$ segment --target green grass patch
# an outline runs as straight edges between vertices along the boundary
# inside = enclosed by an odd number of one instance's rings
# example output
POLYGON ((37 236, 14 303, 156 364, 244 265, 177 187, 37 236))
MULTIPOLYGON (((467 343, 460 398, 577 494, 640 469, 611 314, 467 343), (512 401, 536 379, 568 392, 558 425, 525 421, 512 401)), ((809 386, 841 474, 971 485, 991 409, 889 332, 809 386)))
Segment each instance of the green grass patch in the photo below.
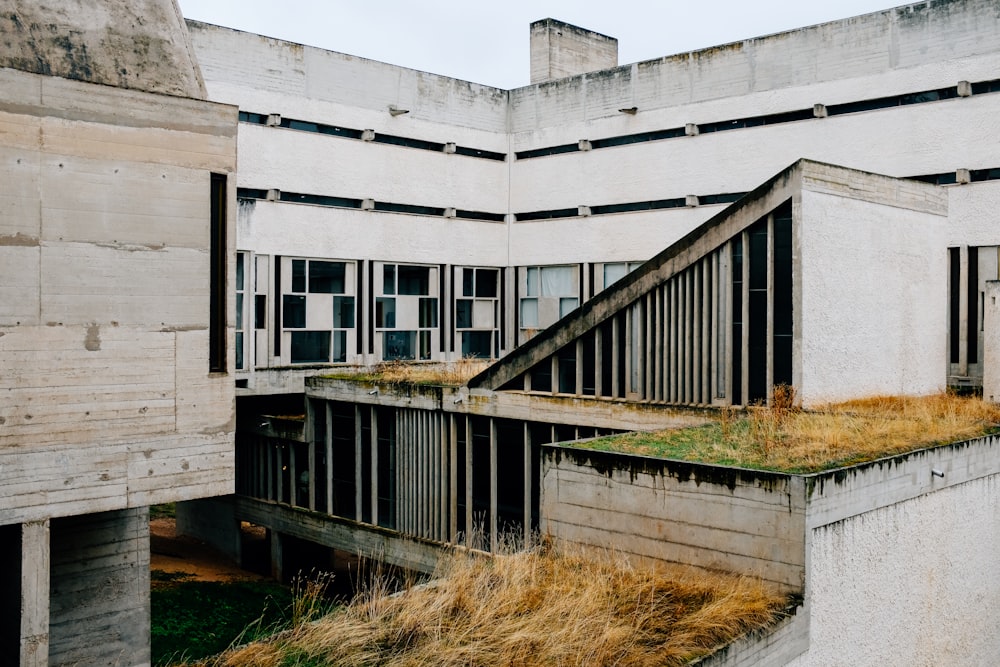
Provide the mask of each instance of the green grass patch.
POLYGON ((150 520, 153 520, 163 518, 176 518, 176 503, 167 503, 163 504, 150 506, 150 520))
POLYGON ((216 654, 231 646, 238 639, 242 642, 266 636, 290 623, 292 594, 289 588, 270 582, 209 582, 183 581, 188 576, 154 570, 151 574, 153 585, 151 593, 151 645, 153 666, 164 667, 183 660, 196 660, 216 654))
POLYGON ((996 433, 1000 424, 1000 406, 971 397, 940 394, 920 397, 878 396, 824 406, 811 412, 795 408, 791 401, 778 402, 772 407, 752 407, 745 411, 719 410, 714 422, 703 426, 616 435, 574 444, 581 448, 791 473, 811 473, 865 462, 922 448, 945 444, 996 433))

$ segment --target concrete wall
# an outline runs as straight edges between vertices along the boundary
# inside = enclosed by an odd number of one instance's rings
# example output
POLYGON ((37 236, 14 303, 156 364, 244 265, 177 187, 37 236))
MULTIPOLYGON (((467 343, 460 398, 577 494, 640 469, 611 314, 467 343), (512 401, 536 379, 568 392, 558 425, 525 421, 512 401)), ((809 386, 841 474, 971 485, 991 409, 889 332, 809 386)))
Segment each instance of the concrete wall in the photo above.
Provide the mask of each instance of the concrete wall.
POLYGON ((656 559, 714 568, 726 558, 728 569, 775 581, 768 573, 788 569, 786 542, 799 555, 803 605, 773 631, 746 638, 700 664, 713 666, 870 664, 889 665, 939 664, 990 665, 998 653, 999 585, 990 574, 1000 542, 1000 480, 999 437, 990 436, 811 475, 782 475, 546 446, 542 466, 542 530, 560 539, 656 559), (736 557, 756 543, 755 557, 766 564, 736 557), (677 542, 688 540, 699 548, 678 549, 677 542))
POLYGON ((5 38, 0 41, 0 66, 19 70, 119 87, 204 99, 205 89, 176 0, 98 0, 43 3, 20 0, 3 0, 0 4, 0 32, 5 38))
MULTIPOLYGON (((232 174, 235 169, 235 108, 216 104, 0 69, 0 166, 7 186, 0 198, 0 349, 5 364, 0 386, 6 397, 0 409, 0 500, 0 524, 125 508, 229 492, 232 488, 234 414, 232 377, 209 370, 210 173, 232 174)), ((229 178, 228 252, 235 246, 235 185, 229 178)), ((228 368, 232 368, 233 302, 229 295, 227 331, 228 368)))
POLYGON ((800 591, 805 582, 805 510, 802 480, 788 475, 620 455, 612 453, 545 446, 541 461, 540 531, 562 542, 605 548, 644 559, 690 565, 757 576, 787 591, 800 591))
POLYGON ((618 41, 614 38, 553 19, 549 18, 533 22, 530 27, 530 82, 535 84, 605 69, 616 67, 618 63, 618 41))
MULTIPOLYGON (((506 154, 506 162, 248 123, 240 123, 240 187, 482 211, 508 216, 504 223, 260 201, 244 206, 238 233, 240 249, 273 259, 276 255, 361 261, 417 262, 507 268, 506 352, 520 339, 513 276, 516 267, 596 262, 646 260, 720 211, 719 204, 513 223, 515 214, 750 191, 775 172, 803 157, 898 177, 998 167, 994 138, 1000 130, 999 94, 982 94, 888 108, 518 160, 515 152, 623 135, 772 114, 956 86, 959 81, 991 81, 1000 69, 1000 19, 991 0, 953 0, 913 5, 798 30, 505 91, 224 28, 190 21, 192 40, 212 99, 238 105, 244 111, 441 143, 450 142, 506 154), (409 112, 392 116, 389 107, 409 112)), ((1000 189, 993 180, 954 187, 955 208, 947 232, 947 244, 996 244, 994 212, 1000 204, 1000 189)), ((249 380, 248 393, 266 393, 274 382, 249 380)), ((286 365, 288 361, 271 356, 260 367, 286 365)), ((444 293, 445 312, 452 316, 453 297, 444 293)), ((348 362, 373 360, 367 351, 348 362)), ((368 337, 359 323, 357 340, 368 337)), ((270 304, 283 295, 267 294, 270 304)))
POLYGON ((797 220, 794 231, 796 263, 793 285, 795 292, 795 382, 799 398, 807 405, 868 395, 933 393, 944 388, 946 366, 947 278, 947 191, 929 185, 830 168, 828 176, 820 164, 804 175, 797 220))
POLYGON ((953 86, 954 71, 947 75, 947 61, 971 60, 994 51, 1000 28, 1000 15, 992 0, 948 0, 944 2, 921 2, 893 9, 662 58, 546 84, 512 90, 512 132, 556 126, 569 126, 577 122, 606 116, 621 116, 617 110, 624 106, 638 105, 640 112, 709 101, 740 98, 740 104, 755 105, 758 109, 789 103, 789 89, 806 90, 809 86, 819 94, 807 102, 799 101, 792 108, 807 108, 818 102, 830 104, 844 99, 844 95, 867 84, 865 99, 891 93, 879 91, 879 82, 895 81, 897 86, 918 68, 927 66, 947 76, 953 86))
POLYGON ((150 663, 149 540, 148 507, 52 520, 51 528, 51 605, 49 615, 49 643, 48 666, 67 667, 79 665, 113 665, 121 667, 139 667, 150 663))

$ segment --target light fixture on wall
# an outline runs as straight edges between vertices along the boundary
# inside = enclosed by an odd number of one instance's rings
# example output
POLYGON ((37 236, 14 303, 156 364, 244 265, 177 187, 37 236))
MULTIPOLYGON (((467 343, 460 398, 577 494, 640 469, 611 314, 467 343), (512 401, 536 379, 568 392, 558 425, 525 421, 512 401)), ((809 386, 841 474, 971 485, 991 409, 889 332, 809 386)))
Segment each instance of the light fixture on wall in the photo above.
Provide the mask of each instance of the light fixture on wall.
POLYGON ((389 105, 388 109, 391 116, 395 117, 397 116, 406 114, 411 112, 407 109, 398 108, 396 105, 389 105))
POLYGON ((938 469, 934 468, 931 469, 932 476, 943 478, 945 476, 944 472, 938 469))
POLYGON ((622 108, 618 109, 619 112, 624 113, 630 115, 636 115, 638 110, 638 106, 631 106, 633 107, 622 108))

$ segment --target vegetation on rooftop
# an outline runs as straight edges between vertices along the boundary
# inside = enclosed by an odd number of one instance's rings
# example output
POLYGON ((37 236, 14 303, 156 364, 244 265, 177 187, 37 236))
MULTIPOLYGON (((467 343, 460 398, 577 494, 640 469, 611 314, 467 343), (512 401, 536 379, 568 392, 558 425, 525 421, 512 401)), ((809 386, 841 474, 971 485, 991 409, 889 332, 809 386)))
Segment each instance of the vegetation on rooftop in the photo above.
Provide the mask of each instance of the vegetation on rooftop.
POLYGON ((605 665, 660 666, 683 665, 751 631, 780 619, 790 600, 768 590, 758 580, 682 569, 639 569, 620 557, 558 553, 550 547, 487 558, 459 553, 448 559, 432 583, 410 588, 400 595, 390 595, 379 585, 358 596, 350 605, 262 641, 255 642, 194 664, 203 667, 272 667, 278 665, 317 666, 518 665, 605 665))
POLYGON ((462 386, 470 379, 484 370, 492 361, 469 358, 451 362, 430 364, 396 361, 378 363, 372 367, 355 370, 346 370, 324 374, 322 377, 377 384, 400 386, 405 385, 450 386, 462 386))
POLYGON ((751 407, 744 412, 723 408, 712 423, 698 427, 624 434, 578 443, 581 447, 649 456, 796 473, 807 473, 860 463, 936 445, 977 437, 1000 430, 1000 406, 977 398, 945 393, 919 397, 877 396, 827 405, 807 411, 796 408, 794 389, 787 387, 776 387, 771 406, 751 407))

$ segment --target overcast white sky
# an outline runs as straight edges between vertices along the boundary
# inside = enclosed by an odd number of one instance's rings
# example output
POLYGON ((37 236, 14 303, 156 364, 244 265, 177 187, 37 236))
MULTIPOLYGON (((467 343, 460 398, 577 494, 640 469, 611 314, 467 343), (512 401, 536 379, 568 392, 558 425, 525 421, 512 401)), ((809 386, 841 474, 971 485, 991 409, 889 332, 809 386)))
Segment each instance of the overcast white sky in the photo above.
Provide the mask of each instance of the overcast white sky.
POLYGON ((485 2, 476 0, 178 0, 185 17, 502 88, 513 88, 529 83, 528 45, 529 23, 547 16, 618 38, 620 63, 625 64, 787 30, 906 4, 905 0, 608 0, 513 0, 485 2))

